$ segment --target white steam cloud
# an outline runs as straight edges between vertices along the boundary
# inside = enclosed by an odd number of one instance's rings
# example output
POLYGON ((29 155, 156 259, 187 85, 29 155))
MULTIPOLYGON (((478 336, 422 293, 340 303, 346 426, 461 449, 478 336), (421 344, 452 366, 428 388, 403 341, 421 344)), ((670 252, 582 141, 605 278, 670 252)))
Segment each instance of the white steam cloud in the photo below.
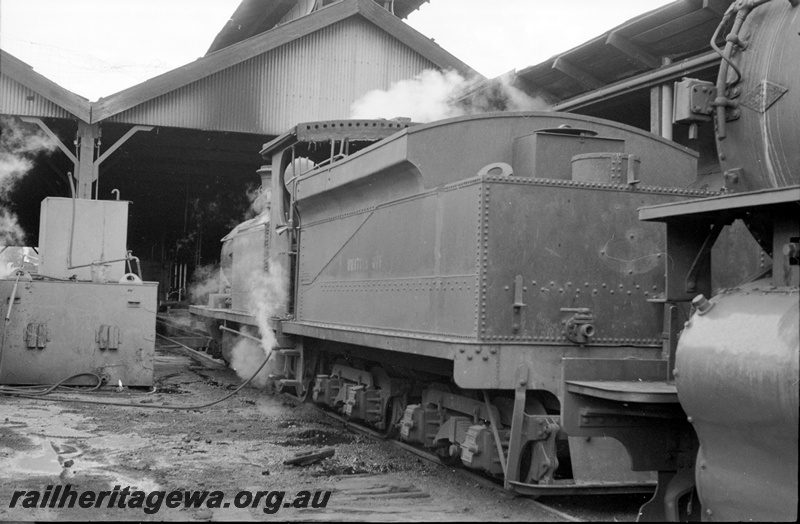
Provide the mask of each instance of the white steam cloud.
MULTIPOLYGON (((243 380, 250 378, 258 367, 267 359, 278 344, 274 332, 269 324, 269 319, 277 315, 285 305, 288 297, 288 280, 280 264, 274 262, 269 264, 269 271, 257 270, 247 275, 247 310, 255 319, 259 329, 244 325, 241 329, 241 333, 260 339, 260 343, 248 337, 239 337, 231 350, 230 365, 243 380)), ((258 373, 251 383, 260 388, 267 387, 270 383, 269 375, 276 372, 274 358, 258 373)), ((216 270, 210 273, 208 278, 199 289, 218 289, 220 281, 216 278, 223 273, 216 270)))
MULTIPOLYGON (((30 273, 37 273, 39 259, 38 254, 30 247, 6 247, 0 247, 0 279, 11 278, 16 271, 21 269, 30 273)), ((0 214, 3 214, 2 210, 0 210, 0 214)))
POLYGON ((428 69, 413 78, 393 83, 388 90, 375 90, 367 93, 351 106, 351 118, 362 119, 409 117, 413 122, 425 123, 452 117, 496 111, 521 111, 544 110, 549 109, 549 104, 540 98, 532 97, 512 85, 508 76, 502 77, 486 82, 474 79, 467 79, 454 70, 442 71, 428 69))
POLYGON ((249 294, 250 309, 255 317, 261 334, 261 344, 266 356, 277 344, 274 333, 268 323, 268 319, 274 316, 286 305, 288 296, 288 280, 281 265, 274 261, 268 265, 270 270, 257 272, 251 275, 251 284, 249 294))
MULTIPOLYGON (((277 345, 275 334, 269 324, 269 319, 277 315, 286 304, 288 296, 288 279, 282 266, 273 260, 269 265, 269 271, 254 271, 249 275, 248 310, 256 320, 260 337, 260 344, 248 338, 241 338, 233 348, 231 365, 241 378, 246 379, 252 375, 257 367, 263 363, 264 359, 269 358, 272 351, 277 345)), ((266 387, 269 383, 269 374, 276 372, 274 358, 259 373, 252 383, 259 387, 266 387)))
MULTIPOLYGON (((253 316, 257 323, 257 327, 242 325, 240 331, 249 337, 237 337, 227 357, 231 366, 242 380, 249 379, 277 345, 276 336, 269 324, 269 319, 279 314, 286 305, 288 297, 288 279, 281 265, 276 262, 270 262, 268 271, 251 269, 260 265, 257 259, 264 255, 254 252, 242 253, 238 251, 237 256, 247 257, 250 264, 242 264, 244 269, 231 276, 236 282, 243 278, 236 287, 248 290, 243 304, 238 304, 238 308, 253 316)), ((198 268, 193 277, 194 282, 189 286, 189 296, 192 304, 208 304, 208 293, 231 292, 231 285, 222 270, 218 267, 211 265, 198 268)), ((263 389, 271 383, 268 375, 276 373, 276 364, 274 358, 263 368, 253 380, 252 384, 263 389)), ((223 333, 223 344, 228 336, 223 333)))
MULTIPOLYGON (((250 377, 253 373, 263 362, 265 358, 265 353, 259 343, 249 338, 240 337, 232 349, 232 359, 230 365, 236 372, 238 376, 244 380, 250 377)), ((273 365, 274 360, 265 365, 253 379, 251 384, 259 388, 264 388, 269 386, 271 382, 269 375, 274 372, 273 365)), ((255 330, 249 328, 246 326, 241 330, 246 334, 256 336, 255 330)))
POLYGON ((266 188, 262 186, 258 186, 260 187, 248 189, 247 193, 247 197, 250 203, 250 207, 245 217, 247 219, 260 215, 270 209, 271 199, 271 188, 266 188))
POLYGON ((188 297, 191 304, 208 304, 209 294, 225 292, 223 288, 227 280, 221 272, 220 268, 214 264, 211 264, 203 266, 197 267, 192 276, 192 281, 188 287, 188 297))
POLYGON ((16 215, 15 215, 0 205, 0 245, 5 246, 17 246, 24 245, 25 241, 25 235, 18 223, 16 215))
POLYGON ((14 118, 3 116, 0 119, 0 245, 24 245, 26 240, 24 232, 18 223, 16 216, 5 207, 9 192, 13 189, 14 185, 32 169, 37 155, 50 153, 56 149, 57 143, 38 129, 32 130, 19 124, 14 118))
POLYGON ((30 171, 34 165, 34 160, 37 155, 54 151, 57 147, 57 143, 37 128, 33 130, 22 126, 13 118, 2 116, 0 120, 0 175, 0 196, 5 197, 8 191, 13 188, 13 184, 30 171))

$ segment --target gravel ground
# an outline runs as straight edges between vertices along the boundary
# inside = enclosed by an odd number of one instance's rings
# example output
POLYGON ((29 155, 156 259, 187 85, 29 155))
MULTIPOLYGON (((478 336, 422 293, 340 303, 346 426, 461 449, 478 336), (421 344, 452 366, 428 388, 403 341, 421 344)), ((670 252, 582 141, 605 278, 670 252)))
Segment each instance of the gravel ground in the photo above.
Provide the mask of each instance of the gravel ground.
MULTIPOLYGON (((199 411, 170 411, 43 401, 0 396, 0 520, 159 520, 446 521, 553 521, 559 518, 534 502, 482 486, 447 468, 433 464, 383 442, 346 431, 341 424, 308 406, 258 389, 246 388, 230 400, 199 411), (138 508, 117 506, 127 486, 132 503, 135 491, 209 490, 222 492, 225 497, 218 507, 168 508, 164 499, 158 511, 146 512, 147 500, 138 508), (42 502, 44 494, 68 484, 77 492, 116 490, 115 503, 109 508, 107 496, 98 507, 51 508, 42 502), (287 466, 284 461, 299 454, 332 447, 335 455, 308 466, 287 466), (313 508, 302 492, 320 493, 319 504, 328 490, 330 495, 323 507, 313 508), (264 492, 258 499, 246 505, 247 494, 235 499, 241 491, 264 492), (23 491, 14 508, 9 507, 15 491, 23 491), (31 491, 37 491, 43 496, 37 500, 31 491)), ((146 405, 195 405, 222 397, 240 382, 231 370, 206 368, 171 349, 157 349, 156 380, 160 389, 155 394, 140 390, 105 391, 91 395, 92 399, 146 405)), ((57 394, 61 397, 84 398, 90 395, 57 394)), ((150 507, 155 507, 157 499, 152 497, 150 507)))

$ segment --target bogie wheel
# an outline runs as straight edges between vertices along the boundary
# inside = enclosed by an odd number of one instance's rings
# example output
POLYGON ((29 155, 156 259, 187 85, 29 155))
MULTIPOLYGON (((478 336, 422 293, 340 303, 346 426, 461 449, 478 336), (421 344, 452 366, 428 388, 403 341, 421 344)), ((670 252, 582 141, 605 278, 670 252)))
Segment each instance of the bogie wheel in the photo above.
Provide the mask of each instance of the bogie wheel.
POLYGON ((442 444, 435 448, 435 453, 443 465, 450 467, 460 467, 462 464, 461 459, 460 448, 457 444, 449 442, 445 442, 442 444))
POLYGON ((295 395, 303 402, 307 402, 311 397, 310 393, 312 392, 318 369, 318 352, 312 349, 304 349, 304 364, 302 385, 295 387, 295 395))
POLYGON ((390 398, 387 403, 384 420, 385 426, 380 432, 381 438, 386 439, 392 438, 397 430, 397 425, 401 420, 406 408, 407 402, 406 398, 398 396, 390 398))

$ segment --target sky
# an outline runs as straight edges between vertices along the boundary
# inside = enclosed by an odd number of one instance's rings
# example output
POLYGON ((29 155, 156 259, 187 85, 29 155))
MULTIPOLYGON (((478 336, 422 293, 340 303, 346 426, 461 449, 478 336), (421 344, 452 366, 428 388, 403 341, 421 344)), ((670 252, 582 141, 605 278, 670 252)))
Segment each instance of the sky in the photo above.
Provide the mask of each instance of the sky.
MULTIPOLYGON (((239 5, 240 0, 0 0, 0 47, 32 66, 36 71, 73 92, 94 101, 191 62, 204 55, 214 38, 239 5)), ((410 25, 485 76, 496 77, 511 70, 533 65, 593 38, 633 17, 672 2, 668 0, 431 0, 406 19, 410 25)))

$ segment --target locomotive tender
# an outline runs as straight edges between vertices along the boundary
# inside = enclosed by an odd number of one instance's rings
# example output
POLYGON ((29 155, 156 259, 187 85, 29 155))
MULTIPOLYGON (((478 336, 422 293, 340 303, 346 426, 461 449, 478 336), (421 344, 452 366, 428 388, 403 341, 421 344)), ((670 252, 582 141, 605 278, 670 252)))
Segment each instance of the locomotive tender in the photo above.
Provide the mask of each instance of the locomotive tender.
POLYGON ((641 509, 640 519, 664 520, 702 513, 703 519, 796 519, 797 495, 798 383, 798 202, 800 198, 800 69, 794 59, 800 50, 800 9, 795 1, 752 1, 733 3, 722 24, 734 23, 716 85, 686 79, 677 84, 676 118, 687 125, 715 117, 722 176, 696 174, 697 152, 629 126, 578 115, 540 112, 485 114, 415 126, 400 120, 316 122, 301 124, 263 147, 265 185, 273 191, 270 214, 240 227, 228 236, 223 253, 231 286, 230 305, 213 295, 208 306, 192 306, 221 335, 257 323, 248 305, 248 271, 279 263, 290 276, 290 297, 270 321, 281 346, 273 352, 282 370, 275 383, 403 440, 435 450, 442 460, 504 478, 505 488, 528 495, 638 491, 658 485, 654 499, 641 509))

